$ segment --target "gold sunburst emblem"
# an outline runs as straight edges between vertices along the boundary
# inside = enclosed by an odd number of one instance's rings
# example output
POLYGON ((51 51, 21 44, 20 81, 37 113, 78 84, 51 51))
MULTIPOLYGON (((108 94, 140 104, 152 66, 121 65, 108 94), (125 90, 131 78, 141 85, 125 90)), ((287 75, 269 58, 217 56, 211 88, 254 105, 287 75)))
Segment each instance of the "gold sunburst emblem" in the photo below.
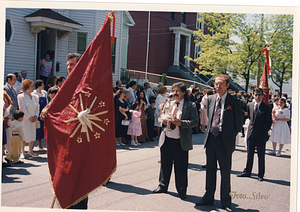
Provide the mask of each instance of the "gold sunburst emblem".
MULTIPOLYGON (((79 95, 81 111, 80 112, 75 109, 71 104, 67 105, 77 114, 77 117, 65 121, 65 123, 73 122, 78 120, 80 122, 70 136, 70 138, 73 138, 81 126, 81 133, 86 133, 87 141, 90 142, 89 132, 88 130, 89 128, 91 132, 95 132, 94 136, 96 137, 94 138, 100 138, 100 133, 94 131, 92 125, 96 126, 99 129, 105 133, 105 129, 93 121, 94 120, 101 121, 103 120, 96 116, 99 116, 108 113, 108 110, 96 113, 97 114, 90 114, 93 106, 96 101, 97 97, 98 96, 95 96, 93 101, 90 106, 91 107, 87 107, 84 109, 81 93, 79 95)), ((82 137, 80 136, 77 138, 77 142, 80 143, 82 142, 82 137)), ((110 122, 107 118, 103 122, 106 126, 110 122)), ((106 103, 101 101, 101 105, 106 105, 104 104, 106 103)), ((91 95, 89 92, 88 97, 91 95)))

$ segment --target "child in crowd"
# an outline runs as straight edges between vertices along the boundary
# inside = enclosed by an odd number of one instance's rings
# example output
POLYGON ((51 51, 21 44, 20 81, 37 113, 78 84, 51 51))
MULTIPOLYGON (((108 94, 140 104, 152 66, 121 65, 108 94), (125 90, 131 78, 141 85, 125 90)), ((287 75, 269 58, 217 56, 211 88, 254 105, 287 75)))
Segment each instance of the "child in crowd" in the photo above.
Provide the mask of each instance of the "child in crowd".
POLYGON ((139 109, 139 105, 136 103, 135 102, 132 106, 132 110, 128 110, 132 113, 132 118, 130 121, 128 128, 127 134, 130 135, 131 135, 131 145, 136 146, 140 145, 137 140, 137 136, 138 136, 142 135, 141 120, 140 118, 141 114, 140 110, 139 109))
POLYGON ((11 146, 12 150, 5 158, 5 159, 9 164, 12 159, 14 164, 19 164, 23 163, 23 161, 19 161, 19 155, 21 151, 22 145, 23 147, 23 142, 25 139, 24 134, 23 127, 21 122, 23 121, 24 114, 22 111, 18 110, 16 110, 13 115, 13 116, 15 120, 13 121, 9 120, 8 123, 8 124, 11 128, 12 135, 11 142, 11 146))
POLYGON ((154 133, 154 114, 156 110, 155 107, 155 99, 151 99, 150 102, 150 106, 146 109, 145 113, 148 118, 147 119, 147 124, 148 136, 150 141, 154 141, 153 138, 155 136, 154 133))

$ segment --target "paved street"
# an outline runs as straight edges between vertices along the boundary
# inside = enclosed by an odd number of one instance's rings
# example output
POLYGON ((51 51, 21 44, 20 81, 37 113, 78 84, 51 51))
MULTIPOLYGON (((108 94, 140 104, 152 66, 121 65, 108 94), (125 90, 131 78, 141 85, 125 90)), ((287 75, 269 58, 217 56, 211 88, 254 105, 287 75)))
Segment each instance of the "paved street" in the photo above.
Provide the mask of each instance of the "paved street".
MULTIPOLYGON (((113 175, 110 182, 105 186, 89 195, 89 209, 103 210, 144 211, 213 211, 221 207, 220 196, 220 172, 217 173, 218 182, 215 198, 215 206, 205 207, 195 207, 195 203, 199 201, 205 191, 205 169, 200 166, 205 164, 205 153, 203 147, 204 134, 193 135, 194 150, 190 151, 189 160, 189 184, 187 193, 188 198, 184 201, 177 197, 177 193, 175 188, 174 173, 172 176, 168 194, 153 194, 152 190, 156 188, 158 184, 159 165, 159 149, 157 145, 157 139, 153 142, 146 143, 141 146, 137 147, 126 146, 117 148, 117 170, 113 175)), ((235 176, 243 170, 246 162, 246 149, 241 137, 233 156, 231 181, 233 198, 233 205, 234 211, 260 211, 264 212, 275 211, 285 212, 290 210, 290 175, 291 145, 285 145, 281 157, 266 155, 266 168, 265 181, 261 182, 257 181, 257 156, 255 156, 252 178, 239 178, 235 176)), ((18 211, 25 209, 34 208, 30 211, 41 211, 41 208, 45 209, 50 208, 52 202, 53 196, 49 179, 46 151, 36 151, 40 156, 33 159, 25 159, 23 164, 2 169, 1 211, 7 211, 13 209, 10 207, 21 207, 18 211)), ((271 143, 267 142, 267 153, 271 148, 271 143)), ((58 208, 56 204, 53 208, 58 208)))

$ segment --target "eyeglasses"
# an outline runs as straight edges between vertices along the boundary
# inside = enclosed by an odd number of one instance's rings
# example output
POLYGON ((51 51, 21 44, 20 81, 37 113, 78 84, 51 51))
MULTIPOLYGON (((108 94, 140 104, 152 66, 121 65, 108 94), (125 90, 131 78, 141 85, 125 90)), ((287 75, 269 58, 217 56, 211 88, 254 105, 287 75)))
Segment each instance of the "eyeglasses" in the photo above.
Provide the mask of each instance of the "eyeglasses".
POLYGON ((180 92, 180 89, 175 89, 177 90, 172 90, 173 93, 178 92, 180 92))
POLYGON ((215 86, 223 86, 225 84, 223 83, 214 83, 215 86))

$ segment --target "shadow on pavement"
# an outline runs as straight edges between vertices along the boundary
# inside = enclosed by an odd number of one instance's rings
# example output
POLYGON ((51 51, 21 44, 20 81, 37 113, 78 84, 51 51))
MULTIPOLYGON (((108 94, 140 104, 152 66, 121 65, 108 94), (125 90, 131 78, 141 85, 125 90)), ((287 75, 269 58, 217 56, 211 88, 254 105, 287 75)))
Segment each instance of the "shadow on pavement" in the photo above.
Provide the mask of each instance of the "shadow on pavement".
POLYGON ((21 178, 15 177, 8 177, 8 175, 28 175, 32 174, 25 169, 26 168, 21 168, 15 169, 10 167, 6 167, 8 168, 2 169, 2 183, 22 183, 22 181, 16 181, 20 179, 21 178))
POLYGON ((141 195, 147 195, 152 194, 152 191, 147 189, 136 187, 132 185, 119 183, 114 182, 110 181, 110 182, 106 184, 106 186, 107 188, 123 192, 129 193, 133 193, 141 195))
POLYGON ((203 166, 199 164, 197 164, 189 163, 188 168, 189 169, 195 171, 205 171, 206 169, 201 167, 203 166))

